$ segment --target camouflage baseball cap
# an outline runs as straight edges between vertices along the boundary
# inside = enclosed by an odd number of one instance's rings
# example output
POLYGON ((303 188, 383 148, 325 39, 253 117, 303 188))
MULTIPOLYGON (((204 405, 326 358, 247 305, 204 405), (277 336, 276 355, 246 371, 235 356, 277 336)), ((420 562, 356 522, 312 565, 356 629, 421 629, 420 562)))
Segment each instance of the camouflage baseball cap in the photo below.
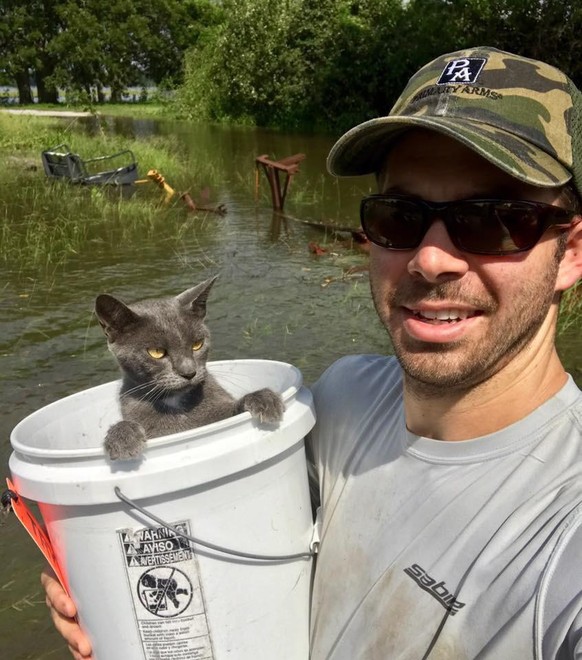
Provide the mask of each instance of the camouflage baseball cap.
POLYGON ((572 179, 578 192, 582 196, 582 94, 565 74, 548 64, 488 47, 477 47, 444 55, 427 64, 412 77, 388 116, 370 120, 355 127, 342 136, 331 149, 327 162, 329 171, 338 176, 360 175, 379 171, 391 145, 403 131, 416 127, 437 131, 461 142, 507 173, 530 184, 547 187, 562 185, 572 179))

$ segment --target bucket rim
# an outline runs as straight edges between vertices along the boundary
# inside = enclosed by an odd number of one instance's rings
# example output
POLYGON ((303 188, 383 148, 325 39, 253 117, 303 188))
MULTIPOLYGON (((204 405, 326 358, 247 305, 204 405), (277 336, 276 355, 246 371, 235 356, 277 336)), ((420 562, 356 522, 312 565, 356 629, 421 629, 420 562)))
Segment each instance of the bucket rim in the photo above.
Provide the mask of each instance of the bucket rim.
MULTIPOLYGON (((120 385, 121 380, 117 379, 81 390, 50 403, 29 414, 16 424, 10 435, 10 442, 14 451, 28 457, 59 460, 66 459, 98 458, 104 455, 102 446, 88 448, 48 449, 25 444, 21 442, 14 436, 35 417, 45 413, 48 409, 61 405, 64 401, 87 394, 97 389, 104 389, 120 385)), ((180 442, 186 438, 191 440, 197 437, 201 438, 221 431, 225 429, 248 425, 252 418, 250 412, 244 412, 200 427, 162 436, 156 438, 148 439, 144 452, 180 442)), ((255 364, 259 366, 265 364, 284 367, 294 375, 294 383, 280 393, 283 400, 286 404, 295 397, 302 386, 303 380, 301 371, 293 365, 282 361, 262 359, 234 359, 230 360, 208 361, 207 366, 211 373, 221 366, 235 366, 240 363, 248 366, 255 364)))

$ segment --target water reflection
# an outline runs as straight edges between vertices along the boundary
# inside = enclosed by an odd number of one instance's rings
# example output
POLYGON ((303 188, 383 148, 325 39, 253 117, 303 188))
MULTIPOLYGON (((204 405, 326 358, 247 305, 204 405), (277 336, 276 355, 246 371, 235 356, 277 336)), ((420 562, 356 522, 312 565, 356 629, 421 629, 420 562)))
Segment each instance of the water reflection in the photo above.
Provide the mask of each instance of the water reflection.
POLYGON ((79 118, 79 123, 88 135, 112 134, 135 139, 161 134, 161 122, 155 119, 112 116, 94 115, 92 116, 79 118))

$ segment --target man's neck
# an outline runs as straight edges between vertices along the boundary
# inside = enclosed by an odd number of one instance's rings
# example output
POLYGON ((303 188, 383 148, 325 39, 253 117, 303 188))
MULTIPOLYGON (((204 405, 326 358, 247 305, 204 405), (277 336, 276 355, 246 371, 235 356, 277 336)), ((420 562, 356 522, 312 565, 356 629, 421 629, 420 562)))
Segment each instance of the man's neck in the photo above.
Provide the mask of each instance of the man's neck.
POLYGON ((467 389, 427 388, 405 375, 404 382, 404 403, 407 426, 414 434, 445 441, 455 441, 475 438, 498 431, 522 419, 558 392, 566 382, 567 375, 554 348, 548 353, 543 352, 531 355, 531 350, 515 359, 490 378, 477 385, 467 389))

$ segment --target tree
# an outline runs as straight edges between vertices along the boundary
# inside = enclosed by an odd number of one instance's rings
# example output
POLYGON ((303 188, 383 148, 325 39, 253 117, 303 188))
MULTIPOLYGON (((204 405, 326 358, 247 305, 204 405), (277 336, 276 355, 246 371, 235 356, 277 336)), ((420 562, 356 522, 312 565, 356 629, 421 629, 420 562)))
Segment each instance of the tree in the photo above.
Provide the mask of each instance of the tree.
POLYGON ((402 9, 401 0, 290 0, 284 3, 274 0, 224 0, 224 20, 187 55, 186 82, 181 94, 182 103, 190 105, 193 114, 212 119, 228 118, 262 125, 315 128, 345 126, 353 117, 370 114, 387 98, 386 87, 378 86, 380 100, 370 93, 378 68, 378 59, 385 56, 390 39, 384 40, 402 9))
POLYGON ((158 83, 164 81, 173 85, 183 82, 184 62, 184 55, 188 48, 197 43, 208 26, 216 25, 221 11, 217 4, 211 0, 145 0, 140 3, 140 12, 147 18, 148 36, 141 42, 139 60, 151 79, 158 83))
MULTIPOLYGON (((311 29, 319 42, 316 50, 319 54, 319 60, 315 60, 311 82, 312 102, 309 112, 313 122, 328 130, 341 131, 360 121, 386 113, 398 92, 409 44, 403 46, 400 33, 403 11, 402 0, 366 0, 352 1, 330 2, 337 8, 334 14, 323 12, 311 29)), ((304 0, 304 5, 318 6, 313 0, 304 0)), ((309 23, 309 13, 302 9, 301 16, 307 15, 309 23)))
POLYGON ((70 0, 60 4, 59 13, 62 23, 66 27, 55 36, 50 45, 51 52, 58 62, 55 68, 54 79, 58 85, 68 90, 83 91, 89 100, 100 100, 104 86, 110 86, 112 99, 118 101, 124 86, 138 82, 139 78, 134 57, 136 34, 143 30, 143 21, 136 12, 135 3, 105 3, 100 0, 86 0, 83 4, 70 0))
POLYGON ((4 0, 0 6, 0 69, 19 86, 21 103, 31 103, 30 78, 36 79, 40 101, 57 101, 57 86, 82 92, 90 99, 101 100, 103 86, 111 87, 112 100, 119 100, 125 86, 144 83, 147 79, 159 84, 163 79, 177 85, 182 75, 184 51, 196 41, 206 20, 211 20, 216 10, 211 0, 126 0, 122 3, 98 0, 4 0))
POLYGON ((276 0, 225 0, 223 4, 225 20, 217 33, 215 65, 212 74, 221 91, 221 113, 227 116, 241 118, 247 117, 260 124, 274 123, 282 116, 286 116, 295 97, 296 73, 293 55, 287 47, 288 28, 290 16, 289 3, 284 4, 276 0))
POLYGON ((35 76, 40 102, 57 102, 57 89, 47 81, 54 69, 54 62, 47 49, 47 44, 60 28, 56 8, 58 3, 51 0, 4 0, 0 6, 0 66, 7 76, 13 79, 19 90, 19 103, 32 103, 31 76, 35 76))
POLYGON ((579 55, 582 44, 582 5, 574 0, 538 0, 534 3, 529 0, 456 0, 455 5, 460 24, 460 30, 465 34, 468 45, 480 44, 491 45, 503 50, 513 51, 524 56, 542 60, 554 65, 566 72, 575 82, 582 85, 582 62, 579 55))

